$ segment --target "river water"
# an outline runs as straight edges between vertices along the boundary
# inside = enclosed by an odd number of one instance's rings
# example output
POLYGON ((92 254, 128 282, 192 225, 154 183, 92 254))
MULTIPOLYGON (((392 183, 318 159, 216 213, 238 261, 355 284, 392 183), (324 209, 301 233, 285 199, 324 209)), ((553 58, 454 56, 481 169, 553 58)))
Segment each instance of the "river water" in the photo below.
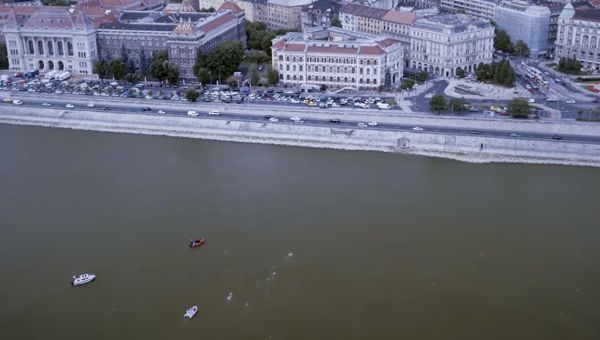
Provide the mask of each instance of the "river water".
POLYGON ((369 152, 354 152, 233 143, 0 125, 0 339, 16 339, 329 339, 600 339, 600 170, 588 168, 499 164, 474 165, 439 159, 369 152), (72 275, 87 272, 98 274, 98 280, 86 286, 72 287, 69 283, 72 275), (189 322, 181 319, 186 308, 197 303, 200 312, 189 322), (207 238, 206 246, 191 250, 186 246, 189 238, 207 238))

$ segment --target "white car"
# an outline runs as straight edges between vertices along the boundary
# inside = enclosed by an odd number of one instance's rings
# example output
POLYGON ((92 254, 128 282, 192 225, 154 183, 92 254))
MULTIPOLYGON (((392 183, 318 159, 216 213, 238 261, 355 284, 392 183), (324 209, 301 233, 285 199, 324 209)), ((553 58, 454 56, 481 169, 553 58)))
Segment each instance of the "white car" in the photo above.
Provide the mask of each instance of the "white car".
POLYGON ((193 116, 194 117, 199 116, 199 113, 195 111, 191 110, 189 111, 187 111, 187 115, 189 116, 193 116))
POLYGON ((51 104, 46 102, 45 102, 40 105, 44 106, 48 106, 46 107, 51 106, 51 104))
POLYGON ((6 97, 1 100, 4 102, 11 102, 13 101, 10 97, 6 97))
POLYGON ((299 117, 297 116, 293 116, 289 118, 291 119, 290 120, 294 121, 295 122, 300 122, 303 120, 299 117))
POLYGON ((157 113, 161 114, 165 114, 166 112, 162 110, 158 110, 157 113))
POLYGON ((220 115, 220 112, 216 110, 212 110, 207 113, 210 115, 220 115))
POLYGON ((279 120, 278 118, 274 117, 270 117, 269 120, 271 122, 278 122, 279 120))
POLYGON ((14 100, 11 102, 15 105, 22 105, 23 103, 22 101, 17 99, 18 100, 14 100))
POLYGON ((413 126, 412 130, 417 131, 423 131, 424 129, 418 126, 414 127, 413 126))
POLYGON ((92 108, 95 107, 95 104, 91 103, 89 103, 86 105, 88 108, 92 108))
POLYGON ((74 108, 74 105, 72 104, 66 104, 65 107, 68 108, 74 108))
POLYGON ((528 101, 528 103, 535 103, 535 99, 534 98, 530 98, 526 101, 528 101))
POLYGON ((363 128, 369 127, 368 126, 366 123, 360 122, 356 124, 358 125, 356 126, 363 128))
POLYGON ((366 124, 369 126, 377 126, 378 124, 378 123, 374 121, 370 121, 366 124))
POLYGON ((567 104, 575 104, 576 102, 577 101, 570 99, 572 100, 568 100, 564 102, 567 104))

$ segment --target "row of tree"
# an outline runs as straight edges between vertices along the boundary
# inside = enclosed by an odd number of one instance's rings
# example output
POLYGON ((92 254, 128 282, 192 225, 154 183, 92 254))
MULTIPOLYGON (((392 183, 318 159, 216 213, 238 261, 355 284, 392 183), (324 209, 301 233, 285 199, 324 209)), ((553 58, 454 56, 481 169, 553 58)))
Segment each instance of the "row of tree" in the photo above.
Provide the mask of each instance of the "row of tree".
POLYGON ((8 55, 7 48, 5 43, 0 43, 0 69, 8 69, 9 65, 8 59, 8 55))
POLYGON ((198 50, 193 70, 194 74, 202 84, 211 84, 213 79, 223 81, 231 76, 238 68, 243 59, 244 53, 243 47, 239 41, 230 41, 219 46, 210 52, 205 54, 200 50, 198 50))
POLYGON ((515 73, 507 58, 499 62, 493 62, 490 64, 486 64, 480 63, 476 71, 477 81, 483 81, 490 82, 508 87, 513 87, 516 79, 515 73))
POLYGON ((149 61, 142 47, 139 66, 137 69, 134 63, 129 57, 124 47, 120 57, 116 58, 98 60, 94 65, 94 71, 100 79, 104 79, 108 77, 113 77, 118 80, 125 80, 132 83, 149 76, 161 82, 167 81, 172 84, 178 83, 179 79, 179 71, 176 65, 170 61, 166 50, 156 52, 149 61))
POLYGON ((519 40, 513 45, 510 37, 506 31, 500 29, 496 29, 494 40, 494 48, 503 52, 511 54, 515 54, 522 57, 526 57, 529 56, 529 48, 523 40, 519 40))
POLYGON ((246 21, 247 47, 250 52, 259 54, 261 58, 267 58, 265 62, 271 60, 271 51, 272 41, 276 36, 283 35, 291 31, 284 29, 272 30, 268 30, 265 24, 261 22, 252 22, 246 21), (253 52, 254 49, 257 52, 253 52))
MULTIPOLYGON (((439 113, 443 112, 449 109, 451 109, 453 113, 462 113, 469 110, 470 104, 463 98, 454 98, 448 101, 444 95, 436 94, 430 100, 430 107, 431 111, 439 113)), ((513 118, 527 118, 530 110, 529 102, 522 98, 517 98, 507 102, 507 109, 513 118)))

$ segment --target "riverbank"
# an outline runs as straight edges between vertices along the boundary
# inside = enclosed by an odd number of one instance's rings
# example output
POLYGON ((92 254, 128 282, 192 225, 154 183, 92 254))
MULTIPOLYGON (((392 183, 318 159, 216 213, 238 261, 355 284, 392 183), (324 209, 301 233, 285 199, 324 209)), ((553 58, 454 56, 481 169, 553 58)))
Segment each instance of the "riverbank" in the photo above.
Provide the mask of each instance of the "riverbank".
MULTIPOLYGON (((350 150, 374 151, 410 154, 446 158, 475 163, 499 162, 572 165, 600 167, 600 145, 592 143, 505 137, 492 137, 475 134, 453 134, 423 131, 403 131, 369 128, 334 127, 282 122, 228 120, 221 117, 212 119, 181 116, 167 116, 85 111, 64 111, 60 109, 38 109, 34 112, 28 107, 5 106, 0 114, 0 123, 65 128, 95 131, 129 133, 240 142, 350 150)), ((576 123, 549 125, 533 125, 529 122, 523 122, 522 131, 543 129, 547 132, 574 130, 576 123)), ((418 122, 424 126, 431 126, 439 123, 437 117, 412 117, 406 117, 406 124, 418 122)), ((480 126, 486 122, 455 118, 450 121, 454 126, 480 126)), ((600 135, 600 128, 595 125, 581 125, 583 135, 600 135)), ((505 128, 516 126, 517 122, 511 120, 505 128)), ((398 123, 404 117, 395 117, 398 123)))

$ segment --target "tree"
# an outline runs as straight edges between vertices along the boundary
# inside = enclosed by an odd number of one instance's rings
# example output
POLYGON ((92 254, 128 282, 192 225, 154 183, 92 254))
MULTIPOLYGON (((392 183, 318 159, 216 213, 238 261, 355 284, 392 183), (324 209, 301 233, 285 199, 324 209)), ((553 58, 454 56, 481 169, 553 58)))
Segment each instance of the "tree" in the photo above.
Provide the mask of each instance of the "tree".
POLYGON ((450 108, 451 106, 453 112, 458 113, 462 113, 466 111, 467 111, 469 103, 463 98, 455 98, 450 101, 450 108))
POLYGON ((146 77, 148 74, 149 69, 149 65, 147 56, 143 47, 142 46, 140 53, 140 73, 142 77, 146 77))
POLYGON ((571 74, 579 74, 582 66, 580 61, 579 61, 574 58, 567 58, 563 57, 559 59, 558 69, 559 71, 564 73, 571 74))
POLYGON ((254 65, 250 67, 249 76, 249 80, 251 85, 256 86, 260 83, 260 75, 255 65, 254 65))
POLYGON ((269 62, 271 58, 267 54, 265 51, 261 50, 251 50, 246 53, 246 60, 248 63, 263 64, 269 62))
POLYGON ((154 54, 152 62, 150 66, 150 74, 155 78, 161 82, 167 81, 171 84, 176 84, 179 80, 179 71, 176 65, 169 60, 168 53, 165 49, 164 51, 159 51, 154 54))
POLYGON ((461 68, 459 67, 456 71, 456 76, 460 78, 464 78, 465 76, 465 71, 461 68))
POLYGON ((415 83, 415 81, 414 80, 410 78, 406 78, 400 86, 400 88, 406 90, 410 90, 414 87, 415 83))
POLYGON ((513 118, 527 118, 530 109, 529 104, 525 99, 521 98, 517 98, 508 102, 507 107, 508 111, 509 111, 513 118))
POLYGON ((270 66, 268 66, 267 69, 266 74, 267 80, 269 84, 274 85, 278 84, 279 80, 279 75, 278 71, 274 69, 270 66))
POLYGON ((126 49, 124 43, 122 43, 121 52, 121 60, 127 65, 129 61, 129 57, 126 49))
POLYGON ((506 31, 504 30, 498 30, 497 28, 494 40, 494 48, 501 51, 508 53, 512 53, 514 49, 510 37, 506 31))
POLYGON ((123 78, 127 72, 127 69, 125 64, 122 60, 117 58, 118 59, 114 59, 109 62, 109 67, 110 73, 114 78, 118 80, 123 79, 123 78))
POLYGON ((328 88, 329 87, 325 84, 321 84, 320 86, 320 90, 321 92, 325 92, 328 88))
POLYGON ((93 72, 97 74, 100 80, 103 80, 108 74, 109 73, 108 66, 107 62, 103 60, 97 60, 94 64, 93 68, 93 72))
POLYGON ((207 68, 200 68, 195 74, 198 80, 201 84, 205 85, 210 83, 210 74, 207 68))
POLYGON ((427 71, 422 71, 416 74, 416 79, 419 83, 423 83, 424 82, 428 79, 428 75, 427 71))
POLYGON ((429 105, 430 103, 430 109, 435 112, 439 113, 446 110, 448 106, 447 100, 446 100, 445 96, 444 96, 440 94, 435 94, 431 99, 429 105))
POLYGON ((338 16, 337 15, 333 15, 331 19, 331 26, 338 27, 340 27, 341 29, 342 25, 341 22, 338 16))
POLYGON ((240 42, 236 41, 230 41, 219 46, 209 53, 204 55, 199 52, 196 58, 196 62, 194 68, 196 77, 198 77, 201 68, 205 68, 212 71, 213 78, 214 76, 221 80, 226 79, 238 69, 239 65, 243 59, 243 48, 240 42))
POLYGON ((0 43, 0 69, 8 69, 9 65, 8 59, 8 55, 7 48, 5 43, 0 43))
POLYGON ((200 94, 200 93, 193 88, 189 88, 185 93, 185 96, 188 101, 192 102, 196 102, 200 94))
POLYGON ((516 43, 514 47, 515 52, 521 57, 528 57, 529 55, 529 49, 525 42, 524 41, 519 39, 516 43))
POLYGON ((132 72, 128 73, 122 78, 132 84, 138 81, 139 79, 139 77, 137 73, 132 72))

